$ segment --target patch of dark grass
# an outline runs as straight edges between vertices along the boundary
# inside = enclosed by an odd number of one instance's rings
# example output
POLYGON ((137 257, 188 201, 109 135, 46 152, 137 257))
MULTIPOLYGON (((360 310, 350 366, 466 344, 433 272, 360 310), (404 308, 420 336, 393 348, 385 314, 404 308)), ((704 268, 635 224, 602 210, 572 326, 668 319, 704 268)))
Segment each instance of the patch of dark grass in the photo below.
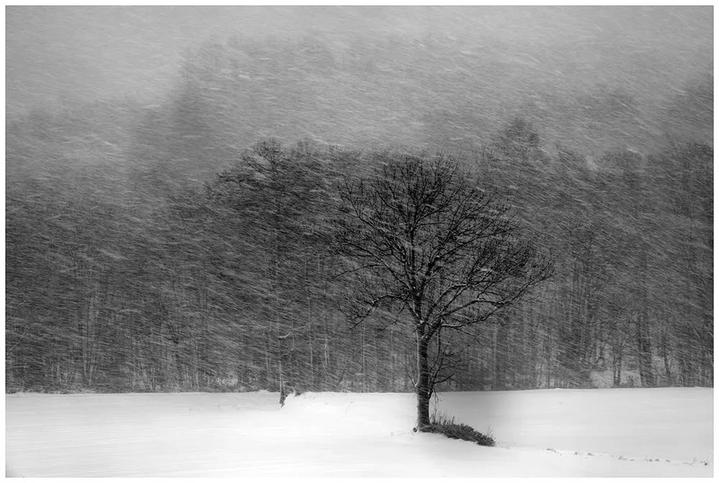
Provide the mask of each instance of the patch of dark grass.
POLYGON ((423 427, 420 431, 425 432, 443 434, 449 438, 470 441, 482 446, 495 446, 495 441, 491 436, 480 433, 468 425, 464 424, 455 423, 454 418, 450 419, 443 417, 434 417, 429 425, 423 427))

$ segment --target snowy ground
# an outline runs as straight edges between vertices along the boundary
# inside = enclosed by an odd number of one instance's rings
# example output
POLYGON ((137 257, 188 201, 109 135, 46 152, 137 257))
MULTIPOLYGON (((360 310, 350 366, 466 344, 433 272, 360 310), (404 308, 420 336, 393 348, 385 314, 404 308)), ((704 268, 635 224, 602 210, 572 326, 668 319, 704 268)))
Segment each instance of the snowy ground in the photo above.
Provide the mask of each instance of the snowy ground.
POLYGON ((492 432, 500 447, 487 448, 437 435, 413 433, 415 399, 409 394, 308 393, 288 400, 282 410, 274 393, 59 395, 24 394, 6 395, 6 469, 8 476, 188 476, 299 476, 383 477, 402 476, 711 476, 713 472, 713 390, 700 388, 663 389, 545 390, 532 391, 453 393, 440 395, 439 411, 484 432, 492 432))

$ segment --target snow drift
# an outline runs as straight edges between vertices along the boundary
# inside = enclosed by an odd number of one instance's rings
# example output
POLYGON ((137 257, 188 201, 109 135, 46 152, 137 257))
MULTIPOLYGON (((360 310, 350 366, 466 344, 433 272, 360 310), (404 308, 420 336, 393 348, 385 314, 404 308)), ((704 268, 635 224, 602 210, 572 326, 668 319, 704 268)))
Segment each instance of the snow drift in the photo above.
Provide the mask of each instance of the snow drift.
POLYGON ((712 408, 713 390, 704 388, 671 388, 663 389, 557 390, 449 393, 440 395, 437 411, 495 436, 499 447, 489 448, 432 434, 412 433, 416 401, 412 394, 309 393, 289 398, 281 409, 277 393, 75 394, 71 395, 15 394, 6 396, 6 470, 8 476, 44 477, 163 476, 333 476, 337 477, 446 476, 461 477, 508 476, 712 476, 713 467, 712 408))

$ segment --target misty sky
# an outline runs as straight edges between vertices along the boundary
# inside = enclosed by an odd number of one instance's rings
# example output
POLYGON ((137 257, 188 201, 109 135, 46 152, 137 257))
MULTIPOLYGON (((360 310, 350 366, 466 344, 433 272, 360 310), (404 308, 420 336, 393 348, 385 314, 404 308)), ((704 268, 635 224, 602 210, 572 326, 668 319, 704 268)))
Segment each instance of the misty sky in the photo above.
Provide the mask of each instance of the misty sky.
POLYGON ((125 96, 149 102, 171 86, 184 53, 211 39, 221 41, 232 36, 256 37, 356 33, 369 36, 378 31, 408 37, 443 35, 485 41, 502 41, 507 49, 560 49, 567 45, 596 45, 598 61, 609 52, 626 53, 626 45, 642 45, 648 51, 672 50, 676 56, 673 64, 694 62, 699 58, 712 62, 712 8, 628 7, 468 7, 459 8, 437 7, 6 7, 6 103, 8 115, 67 101, 105 99, 125 96))

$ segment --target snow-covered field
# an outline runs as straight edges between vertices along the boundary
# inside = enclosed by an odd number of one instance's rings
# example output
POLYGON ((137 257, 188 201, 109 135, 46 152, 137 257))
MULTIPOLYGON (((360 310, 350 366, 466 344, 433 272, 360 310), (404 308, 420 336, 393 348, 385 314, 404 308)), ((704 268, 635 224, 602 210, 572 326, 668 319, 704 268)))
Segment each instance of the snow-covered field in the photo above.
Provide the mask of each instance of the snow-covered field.
POLYGON ((383 476, 711 476, 713 472, 713 390, 702 388, 670 388, 664 389, 543 390, 531 391, 452 393, 440 395, 438 411, 493 435, 500 446, 488 448, 431 434, 412 433, 416 404, 413 394, 309 393, 289 398, 281 410, 276 393, 92 394, 67 395, 15 394, 6 396, 6 470, 8 476, 190 476, 336 476, 340 477, 383 476))

